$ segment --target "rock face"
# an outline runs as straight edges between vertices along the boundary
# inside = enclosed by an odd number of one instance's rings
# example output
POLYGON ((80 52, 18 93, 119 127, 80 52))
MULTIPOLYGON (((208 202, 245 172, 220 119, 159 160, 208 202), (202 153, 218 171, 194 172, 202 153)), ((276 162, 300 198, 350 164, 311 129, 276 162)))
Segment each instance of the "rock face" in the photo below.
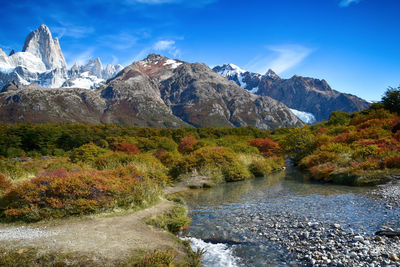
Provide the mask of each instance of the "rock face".
POLYGON ((4 86, 7 82, 15 80, 25 85, 34 83, 41 87, 49 88, 70 87, 77 87, 91 89, 95 88, 102 84, 108 79, 112 78, 122 69, 122 65, 107 65, 104 69, 99 58, 91 60, 86 65, 82 66, 74 65, 69 71, 57 38, 53 38, 49 28, 45 25, 41 25, 39 28, 29 34, 26 38, 22 52, 11 51, 9 55, 5 54, 0 48, 0 88, 4 86))
POLYGON ((152 54, 142 61, 136 62, 119 72, 117 76, 107 81, 107 83, 97 90, 88 90, 75 88, 63 89, 45 89, 22 86, 14 83, 7 84, 0 95, 0 119, 4 122, 30 122, 58 121, 62 122, 77 121, 89 123, 117 123, 128 125, 159 127, 169 127, 192 126, 198 127, 215 126, 219 127, 254 126, 263 129, 270 129, 285 126, 299 126, 303 124, 285 105, 269 97, 251 94, 234 83, 219 75, 203 64, 197 63, 192 64, 159 56, 152 54))
POLYGON ((24 46, 22 51, 31 53, 38 58, 42 60, 48 70, 57 68, 62 69, 66 69, 67 65, 60 47, 59 43, 58 38, 53 39, 51 33, 49 29, 46 25, 42 24, 39 28, 29 34, 26 38, 24 46))
POLYGON ((230 70, 234 64, 228 64, 215 67, 214 70, 221 75, 235 82, 240 86, 253 93, 258 95, 267 96, 282 102, 290 108, 299 111, 310 113, 315 116, 317 121, 328 119, 331 112, 338 110, 346 112, 352 112, 367 108, 370 103, 354 95, 342 93, 332 89, 325 80, 303 77, 296 75, 289 79, 282 79, 277 74, 270 70, 264 75, 257 74, 242 70, 230 70))

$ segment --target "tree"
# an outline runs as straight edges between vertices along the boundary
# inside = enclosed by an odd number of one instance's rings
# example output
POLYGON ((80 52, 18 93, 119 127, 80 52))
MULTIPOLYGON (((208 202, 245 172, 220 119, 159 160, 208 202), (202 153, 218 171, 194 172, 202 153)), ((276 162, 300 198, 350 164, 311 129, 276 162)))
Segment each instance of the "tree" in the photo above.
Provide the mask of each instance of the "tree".
POLYGON ((384 108, 392 112, 394 112, 400 114, 400 86, 396 88, 390 87, 389 87, 382 98, 382 101, 381 101, 384 106, 384 108))

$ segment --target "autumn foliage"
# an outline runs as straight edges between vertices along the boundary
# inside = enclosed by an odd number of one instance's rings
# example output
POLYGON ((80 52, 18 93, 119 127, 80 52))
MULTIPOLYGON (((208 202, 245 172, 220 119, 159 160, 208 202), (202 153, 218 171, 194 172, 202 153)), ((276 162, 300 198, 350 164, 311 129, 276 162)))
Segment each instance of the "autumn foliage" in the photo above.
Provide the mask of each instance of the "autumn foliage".
POLYGON ((273 141, 269 138, 258 138, 251 140, 249 143, 250 146, 256 147, 259 151, 261 153, 264 155, 269 156, 273 155, 280 152, 281 149, 278 143, 273 141))
POLYGON ((134 167, 129 168, 99 171, 84 171, 70 172, 63 170, 58 170, 51 172, 45 173, 29 181, 24 182, 12 188, 2 199, 0 208, 2 216, 8 220, 14 220, 35 221, 51 217, 63 217, 71 215, 77 215, 88 214, 112 209, 118 207, 134 207, 143 205, 152 202, 157 192, 156 187, 146 178, 140 174, 134 167))
POLYGON ((196 145, 198 141, 195 137, 191 136, 186 136, 185 138, 184 136, 178 146, 178 151, 181 153, 189 153, 195 150, 195 145, 196 145))

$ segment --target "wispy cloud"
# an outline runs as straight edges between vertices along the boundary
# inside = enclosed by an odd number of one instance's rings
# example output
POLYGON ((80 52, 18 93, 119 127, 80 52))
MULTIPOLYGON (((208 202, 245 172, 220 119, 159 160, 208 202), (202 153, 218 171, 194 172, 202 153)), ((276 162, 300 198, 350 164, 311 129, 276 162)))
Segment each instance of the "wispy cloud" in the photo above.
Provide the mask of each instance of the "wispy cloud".
POLYGON ((339 6, 342 7, 347 7, 352 4, 357 4, 362 0, 342 0, 339 2, 339 6))
POLYGON ((51 27, 51 31, 60 39, 64 36, 66 36, 79 39, 85 37, 89 34, 90 34, 94 32, 94 28, 92 27, 79 26, 69 25, 65 25, 61 26, 51 27))
MULTIPOLYGON (((171 40, 170 39, 166 40, 160 40, 155 43, 152 45, 143 49, 134 57, 133 61, 136 61, 141 60, 147 56, 149 54, 153 52, 156 53, 160 53, 166 55, 168 55, 174 57, 179 57, 181 53, 180 49, 178 48, 177 48, 175 40, 171 40)), ((124 64, 127 65, 132 63, 130 60, 129 62, 125 62, 124 64)))
POLYGON ((140 38, 136 36, 128 33, 122 32, 122 33, 107 35, 102 36, 97 39, 98 43, 103 46, 108 47, 119 50, 123 50, 131 48, 136 44, 139 39, 140 38))
POLYGON ((278 74, 282 73, 297 65, 303 61, 312 51, 312 49, 299 45, 281 45, 279 46, 269 46, 267 47, 270 52, 273 52, 266 55, 262 55, 258 56, 249 62, 245 67, 248 69, 255 71, 259 73, 265 73, 268 69, 272 69, 278 74))
POLYGON ((64 53, 65 57, 70 59, 68 63, 69 67, 70 67, 76 63, 79 65, 83 65, 88 63, 89 60, 94 58, 94 52, 95 48, 93 47, 88 47, 80 53, 78 54, 74 54, 64 53))

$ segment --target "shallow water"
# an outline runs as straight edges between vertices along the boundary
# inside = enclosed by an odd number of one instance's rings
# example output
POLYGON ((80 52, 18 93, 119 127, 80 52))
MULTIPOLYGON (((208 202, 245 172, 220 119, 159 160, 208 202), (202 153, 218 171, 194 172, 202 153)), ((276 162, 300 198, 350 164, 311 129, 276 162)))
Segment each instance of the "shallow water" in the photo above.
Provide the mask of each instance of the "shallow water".
POLYGON ((305 175, 293 168, 289 168, 288 170, 261 178, 240 182, 221 185, 211 189, 195 191, 185 197, 188 204, 193 222, 184 234, 191 237, 192 248, 206 248, 208 252, 204 259, 204 266, 226 266, 227 261, 232 266, 260 266, 291 265, 296 264, 293 257, 284 249, 266 239, 255 237, 247 225, 255 225, 259 228, 263 228, 268 218, 273 217, 278 221, 281 216, 292 218, 306 222, 338 223, 347 231, 361 232, 372 235, 384 226, 389 226, 395 229, 400 229, 400 210, 396 208, 388 211, 380 199, 374 198, 367 193, 372 188, 362 187, 353 187, 318 183, 309 181, 305 175), (218 247, 221 243, 223 247, 218 247))

